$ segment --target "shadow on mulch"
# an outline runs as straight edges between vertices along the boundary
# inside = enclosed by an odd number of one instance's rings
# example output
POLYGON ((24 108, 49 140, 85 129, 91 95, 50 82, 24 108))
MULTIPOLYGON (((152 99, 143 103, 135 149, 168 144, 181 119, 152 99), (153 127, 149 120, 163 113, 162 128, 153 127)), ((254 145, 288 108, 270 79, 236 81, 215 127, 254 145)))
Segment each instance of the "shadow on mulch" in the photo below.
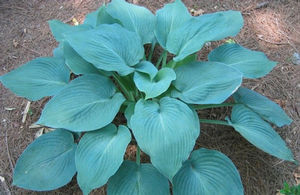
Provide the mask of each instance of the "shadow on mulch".
MULTIPOLYGON (((266 77, 254 80, 245 80, 244 85, 261 93, 280 104, 294 121, 291 126, 275 129, 284 138, 294 154, 296 159, 300 160, 299 146, 300 104, 300 67, 295 66, 291 63, 290 58, 294 52, 299 52, 300 46, 299 41, 300 23, 300 2, 291 0, 271 1, 267 6, 256 9, 258 1, 250 0, 243 1, 229 0, 216 1, 204 0, 199 1, 185 0, 182 1, 191 9, 197 10, 202 9, 203 13, 232 9, 242 11, 245 21, 245 25, 242 31, 234 40, 240 44, 248 48, 265 52, 270 59, 279 62, 276 68, 266 77)), ((36 57, 43 56, 48 56, 52 54, 52 50, 57 44, 54 40, 48 27, 47 21, 51 19, 58 19, 69 23, 74 17, 79 21, 83 20, 85 14, 98 8, 104 1, 96 0, 88 0, 84 1, 76 0, 65 1, 61 0, 55 0, 46 2, 37 0, 1 0, 0 5, 0 33, 1 37, 0 58, 1 65, 0 70, 1 75, 36 57)), ((299 172, 294 164, 283 162, 255 148, 230 127, 201 124, 201 135, 196 144, 195 148, 205 147, 218 150, 230 157, 239 170, 245 189, 245 194, 253 195, 258 194, 275 194, 283 185, 284 181, 295 185, 294 173, 299 172)), ((1 183, 0 194, 8 194, 5 189, 9 190, 13 194, 81 194, 74 176, 71 183, 66 186, 51 192, 32 192, 11 186, 13 168, 18 157, 30 142, 32 142, 38 129, 29 129, 30 125, 38 119, 41 110, 46 101, 42 100, 31 104, 32 115, 28 116, 26 122, 22 123, 22 113, 28 101, 15 96, 1 85, 0 106, 0 176, 5 177, 5 183, 1 183)), ((226 108, 220 109, 210 109, 199 112, 200 118, 223 119, 231 112, 226 108)), ((159 1, 133 0, 134 3, 145 6, 154 11, 170 1, 159 1)), ((199 55, 199 59, 205 60, 208 52, 219 44, 214 43, 209 46, 205 46, 199 55)), ((135 145, 130 145, 127 150, 126 158, 135 160, 135 145)), ((93 194, 105 194, 105 188, 95 190, 93 194)), ((148 156, 143 156, 142 160, 149 161, 148 156)))

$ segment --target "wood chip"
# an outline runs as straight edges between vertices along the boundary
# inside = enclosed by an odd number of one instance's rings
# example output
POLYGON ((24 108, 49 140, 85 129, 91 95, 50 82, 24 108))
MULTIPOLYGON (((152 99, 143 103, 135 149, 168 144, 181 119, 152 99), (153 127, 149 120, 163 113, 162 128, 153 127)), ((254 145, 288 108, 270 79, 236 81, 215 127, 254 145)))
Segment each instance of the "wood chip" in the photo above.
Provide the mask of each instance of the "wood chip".
POLYGON ((203 14, 204 12, 204 10, 200 9, 196 10, 192 8, 190 11, 193 16, 198 16, 203 14))
POLYGON ((44 133, 47 133, 55 130, 56 129, 50 128, 45 128, 44 131, 44 133))
POLYGON ((28 100, 25 108, 23 112, 22 123, 25 123, 27 117, 28 111, 29 111, 31 102, 29 101, 28 100))
POLYGON ((16 48, 19 44, 14 38, 13 41, 13 46, 16 48))
POLYGON ((266 2, 257 3, 255 9, 258 9, 263 8, 268 6, 269 2, 270 1, 264 1, 266 2))
POLYGON ((3 182, 5 181, 5 178, 1 176, 0 177, 0 181, 3 182))
POLYGON ((9 188, 6 182, 4 177, 2 176, 0 176, 0 180, 2 184, 3 188, 4 186, 4 191, 6 195, 11 195, 10 189, 9 188))
MULTIPOLYGON (((296 182, 297 186, 298 185, 300 184, 300 173, 296 172, 295 174, 294 172, 294 178, 296 182)), ((299 168, 298 169, 299 171, 299 168)))
POLYGON ((17 108, 9 107, 8 107, 3 108, 7 111, 11 111, 16 109, 17 108))
POLYGON ((35 138, 36 138, 40 137, 43 133, 45 128, 42 128, 38 130, 35 134, 35 138))
POLYGON ((73 25, 77 26, 78 24, 79 26, 79 23, 76 18, 72 18, 72 21, 73 25))
POLYGON ((33 124, 29 126, 30 129, 39 128, 43 127, 42 126, 37 124, 33 124))

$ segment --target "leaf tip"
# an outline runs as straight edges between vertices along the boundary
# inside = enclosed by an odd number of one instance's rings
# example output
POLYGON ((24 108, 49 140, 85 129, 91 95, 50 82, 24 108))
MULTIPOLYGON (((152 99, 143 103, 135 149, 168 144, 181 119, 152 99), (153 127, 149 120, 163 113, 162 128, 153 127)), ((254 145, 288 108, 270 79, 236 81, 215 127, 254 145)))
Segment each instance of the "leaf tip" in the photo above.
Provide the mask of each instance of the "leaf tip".
POLYGON ((299 161, 295 160, 293 160, 293 163, 298 166, 299 166, 299 161))
POLYGON ((82 190, 83 194, 84 195, 90 195, 88 194, 92 191, 88 189, 84 189, 82 190))
POLYGON ((229 117, 227 116, 226 115, 225 119, 228 123, 228 124, 232 126, 232 123, 229 117))

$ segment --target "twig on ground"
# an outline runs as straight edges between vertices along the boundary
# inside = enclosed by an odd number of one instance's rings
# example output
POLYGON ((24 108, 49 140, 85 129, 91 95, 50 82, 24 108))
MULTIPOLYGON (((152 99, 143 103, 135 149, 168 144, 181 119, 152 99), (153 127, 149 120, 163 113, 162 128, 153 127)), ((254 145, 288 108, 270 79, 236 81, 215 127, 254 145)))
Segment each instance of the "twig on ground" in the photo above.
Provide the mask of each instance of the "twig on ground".
POLYGON ((25 49, 37 54, 40 56, 42 55, 42 54, 36 51, 21 44, 19 45, 24 48, 25 48, 25 49))
POLYGON ((29 111, 31 102, 29 101, 28 100, 25 108, 23 112, 22 123, 25 123, 27 116, 27 115, 29 111))
POLYGON ((263 1, 265 2, 258 3, 255 5, 251 5, 242 10, 242 14, 250 15, 250 13, 246 13, 246 12, 251 11, 255 9, 260 9, 268 6, 269 5, 269 1, 263 1))
POLYGON ((0 8, 9 9, 17 9, 25 11, 28 11, 24 8, 15 6, 11 7, 7 6, 0 6, 0 8))
POLYGON ((275 42, 267 40, 259 36, 258 35, 258 39, 266 42, 271 44, 280 45, 291 45, 289 43, 285 42, 275 42))
POLYGON ((6 127, 5 136, 5 143, 7 152, 8 158, 10 165, 11 170, 13 173, 14 167, 14 162, 13 164, 9 149, 8 144, 7 133, 7 129, 6 127))
POLYGON ((63 23, 67 23, 71 21, 72 21, 72 20, 74 17, 74 15, 62 21, 63 23))

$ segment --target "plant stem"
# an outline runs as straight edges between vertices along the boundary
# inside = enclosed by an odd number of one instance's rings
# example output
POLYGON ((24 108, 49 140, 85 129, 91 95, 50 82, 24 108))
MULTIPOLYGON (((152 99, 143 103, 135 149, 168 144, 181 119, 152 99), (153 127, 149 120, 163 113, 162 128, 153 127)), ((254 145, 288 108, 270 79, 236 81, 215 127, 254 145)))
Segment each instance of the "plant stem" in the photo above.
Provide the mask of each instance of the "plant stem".
POLYGON ((167 51, 165 50, 163 54, 163 58, 162 62, 163 60, 162 64, 162 68, 166 66, 167 58, 167 51))
POLYGON ((165 49, 162 54, 160 56, 156 64, 156 68, 158 69, 161 62, 163 58, 164 54, 166 51, 165 49))
POLYGON ((122 92, 123 92, 127 99, 131 101, 134 101, 134 98, 127 88, 122 81, 122 80, 118 74, 117 73, 113 73, 112 75, 113 77, 116 81, 120 87, 122 92))
POLYGON ((152 59, 153 54, 156 44, 154 43, 152 43, 150 52, 148 57, 148 61, 151 61, 152 59))
POLYGON ((238 104, 240 103, 223 103, 221 104, 213 104, 199 105, 194 105, 195 110, 196 109, 201 109, 199 110, 203 109, 212 108, 224 107, 229 106, 233 106, 238 104))
POLYGON ((176 63, 178 63, 173 60, 171 60, 166 66, 173 69, 177 66, 176 65, 176 63))
POLYGON ((216 120, 203 119, 199 119, 200 122, 211 124, 216 124, 221 125, 230 126, 232 125, 229 125, 226 121, 216 120))
POLYGON ((137 165, 140 165, 140 149, 138 145, 137 144, 136 157, 136 161, 137 165))
POLYGON ((134 93, 136 92, 133 91, 129 91, 129 100, 135 102, 135 97, 134 93))

